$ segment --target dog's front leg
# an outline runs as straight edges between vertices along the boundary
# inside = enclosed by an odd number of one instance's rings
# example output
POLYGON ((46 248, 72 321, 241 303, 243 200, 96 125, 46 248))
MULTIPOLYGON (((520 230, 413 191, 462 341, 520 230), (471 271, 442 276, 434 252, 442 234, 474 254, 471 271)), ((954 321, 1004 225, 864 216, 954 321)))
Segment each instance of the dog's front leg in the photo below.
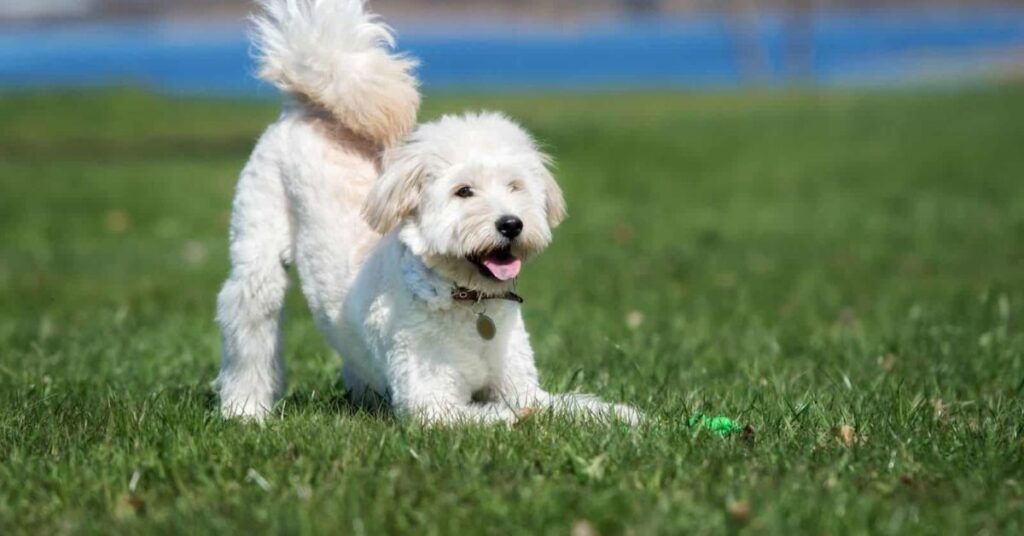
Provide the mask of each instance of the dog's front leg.
POLYGON ((593 395, 577 393, 554 394, 547 392, 540 387, 533 350, 526 331, 520 318, 515 330, 510 336, 508 352, 504 361, 501 377, 496 390, 498 400, 519 409, 521 414, 523 409, 549 410, 557 413, 590 420, 606 421, 613 418, 631 424, 637 424, 643 419, 642 414, 631 406, 606 402, 593 395))
POLYGON ((391 406, 397 416, 418 421, 425 425, 490 424, 514 424, 518 419, 519 415, 516 409, 499 401, 484 403, 473 403, 471 390, 465 383, 457 369, 453 366, 416 356, 395 360, 392 375, 394 379, 389 386, 391 406))
POLYGON ((454 396, 450 393, 436 393, 430 396, 413 397, 399 395, 392 398, 393 409, 398 416, 415 420, 427 426, 468 424, 473 425, 505 424, 510 425, 518 421, 519 413, 507 405, 498 402, 480 403, 472 403, 470 399, 454 396))
POLYGON ((493 398, 497 401, 517 409, 541 409, 550 405, 551 395, 540 386, 538 373, 535 365, 533 351, 521 317, 516 320, 509 337, 508 347, 500 365, 500 372, 493 390, 493 398))
POLYGON ((548 406, 552 411, 584 419, 604 422, 613 419, 631 425, 639 424, 643 419, 643 414, 630 405, 607 402, 594 395, 579 393, 562 393, 560 394, 549 394, 548 406))
POLYGON ((456 401, 446 401, 435 398, 430 400, 424 400, 408 406, 396 406, 395 411, 400 415, 413 419, 428 426, 463 425, 485 425, 500 424, 511 425, 516 423, 520 417, 520 413, 501 403, 493 403, 475 404, 456 401))

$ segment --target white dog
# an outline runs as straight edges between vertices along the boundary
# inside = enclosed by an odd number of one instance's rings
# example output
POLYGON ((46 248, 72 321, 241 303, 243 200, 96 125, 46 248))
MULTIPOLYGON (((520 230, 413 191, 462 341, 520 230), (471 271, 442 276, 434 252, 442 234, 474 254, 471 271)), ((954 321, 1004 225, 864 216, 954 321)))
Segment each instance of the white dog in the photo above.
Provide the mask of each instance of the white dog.
POLYGON ((586 394, 551 395, 541 388, 514 284, 523 262, 544 249, 566 212, 562 194, 529 134, 503 116, 491 113, 448 117, 419 127, 401 144, 414 126, 419 102, 412 60, 389 52, 394 40, 388 28, 364 11, 362 0, 262 0, 263 13, 254 20, 261 76, 293 96, 279 119, 264 133, 238 182, 231 223, 231 274, 217 300, 223 339, 223 363, 216 383, 224 415, 262 419, 284 389, 281 319, 290 263, 296 264, 302 288, 317 323, 344 360, 343 376, 357 402, 379 397, 389 402, 396 414, 430 423, 465 422, 513 422, 533 408, 635 422, 640 414, 627 406, 608 404, 586 394))

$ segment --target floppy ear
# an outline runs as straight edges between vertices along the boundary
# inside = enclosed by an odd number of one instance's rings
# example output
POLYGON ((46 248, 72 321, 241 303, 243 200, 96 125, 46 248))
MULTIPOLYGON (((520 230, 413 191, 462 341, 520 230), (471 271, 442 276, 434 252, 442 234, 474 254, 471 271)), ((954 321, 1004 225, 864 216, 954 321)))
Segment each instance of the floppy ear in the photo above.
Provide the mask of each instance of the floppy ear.
POLYGON ((414 155, 403 147, 396 150, 391 157, 386 158, 383 172, 369 192, 363 208, 363 217, 370 226, 380 234, 387 234, 405 218, 411 216, 416 210, 421 187, 423 168, 414 155))
POLYGON ((545 209, 549 227, 553 229, 556 227, 568 216, 566 204, 560 187, 547 167, 543 166, 541 169, 541 174, 544 186, 545 202, 545 209))

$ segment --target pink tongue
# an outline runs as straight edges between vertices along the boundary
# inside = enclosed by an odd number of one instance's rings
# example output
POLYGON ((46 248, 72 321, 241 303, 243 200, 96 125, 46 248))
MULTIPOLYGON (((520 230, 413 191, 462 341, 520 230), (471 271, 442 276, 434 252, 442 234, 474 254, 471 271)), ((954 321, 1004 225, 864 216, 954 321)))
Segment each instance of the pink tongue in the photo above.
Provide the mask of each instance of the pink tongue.
POLYGON ((506 281, 515 277, 519 274, 521 267, 521 263, 520 259, 513 257, 509 257, 511 258, 498 260, 487 258, 483 259, 482 263, 490 271, 493 276, 502 281, 506 281))

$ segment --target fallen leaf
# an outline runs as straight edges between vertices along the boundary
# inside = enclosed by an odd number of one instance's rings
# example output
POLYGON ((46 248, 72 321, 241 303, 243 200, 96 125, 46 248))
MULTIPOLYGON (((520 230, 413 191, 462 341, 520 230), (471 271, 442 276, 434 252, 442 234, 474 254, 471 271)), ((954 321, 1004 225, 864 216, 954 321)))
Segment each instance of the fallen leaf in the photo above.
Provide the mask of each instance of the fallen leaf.
POLYGON ((182 257, 187 264, 195 266, 201 264, 207 259, 208 255, 207 247, 203 243, 196 240, 189 240, 184 245, 182 249, 182 257))
POLYGON ((867 442, 867 436, 862 434, 858 435, 854 427, 844 423, 838 430, 838 438, 840 442, 846 446, 852 446, 855 444, 863 444, 867 442))
POLYGON ((932 400, 932 404, 934 412, 934 418, 937 420, 941 420, 947 415, 948 411, 948 406, 943 400, 939 399, 932 400))
POLYGON ((571 530, 571 536, 597 536, 598 533, 591 523, 586 520, 575 520, 571 530))
POLYGON ((129 493, 122 496, 115 505, 114 516, 120 519, 125 519, 136 516, 143 516, 146 512, 146 505, 144 501, 134 494, 129 493))
POLYGON ((750 424, 748 424, 743 427, 741 438, 749 445, 753 445, 756 441, 756 429, 750 424))
POLYGON ((897 360, 894 354, 889 353, 883 356, 879 356, 877 360, 878 365, 886 372, 892 372, 895 368, 897 360))
POLYGON ((849 326, 855 324, 857 321, 857 317, 856 313, 854 309, 850 307, 842 307, 839 312, 838 319, 839 323, 845 326, 849 326))
POLYGON ((620 244, 628 243, 634 236, 634 228, 628 224, 621 224, 616 226, 613 233, 615 241, 620 244))
POLYGON ((645 319, 644 315, 641 311, 633 310, 628 312, 625 318, 625 322, 627 326, 632 329, 636 329, 640 327, 645 319))
POLYGON ((727 506, 727 510, 730 517, 733 521, 739 524, 745 524, 749 521, 751 510, 750 501, 742 500, 740 501, 732 501, 727 506))
POLYGON ((128 215, 125 211, 115 209, 107 212, 104 219, 105 228, 112 233, 119 234, 125 232, 130 225, 130 220, 128 215))

